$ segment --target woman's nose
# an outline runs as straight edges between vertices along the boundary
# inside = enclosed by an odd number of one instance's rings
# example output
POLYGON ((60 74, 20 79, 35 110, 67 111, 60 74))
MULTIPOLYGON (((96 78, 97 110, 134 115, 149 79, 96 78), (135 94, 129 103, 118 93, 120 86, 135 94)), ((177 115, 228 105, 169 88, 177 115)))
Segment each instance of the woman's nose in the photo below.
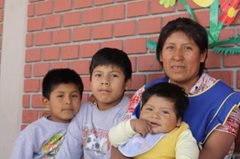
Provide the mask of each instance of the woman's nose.
POLYGON ((176 49, 175 54, 174 52, 173 58, 176 60, 182 60, 183 58, 183 54, 184 54, 182 49, 178 48, 180 49, 176 49))

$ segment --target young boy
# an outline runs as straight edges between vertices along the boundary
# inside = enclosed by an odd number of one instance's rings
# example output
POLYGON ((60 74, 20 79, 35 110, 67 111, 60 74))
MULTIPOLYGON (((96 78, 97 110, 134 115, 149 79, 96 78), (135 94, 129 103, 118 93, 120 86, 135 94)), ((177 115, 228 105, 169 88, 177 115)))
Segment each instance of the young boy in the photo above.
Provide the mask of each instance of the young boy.
MULTIPOLYGON (((111 129, 109 133, 109 138, 111 143, 114 147, 118 147, 119 151, 125 156, 130 157, 137 159, 160 159, 164 158, 189 159, 197 159, 199 154, 198 146, 187 124, 182 121, 183 115, 188 105, 188 99, 183 89, 176 85, 168 83, 159 83, 152 86, 148 89, 143 92, 142 97, 142 106, 140 114, 139 119, 136 118, 124 121, 120 123, 116 126, 111 129)), ((117 151, 115 151, 114 159, 121 158, 126 158, 118 154, 121 156, 116 156, 117 151)))
POLYGON ((54 158, 62 143, 69 123, 71 120, 79 110, 82 97, 83 89, 83 84, 81 79, 79 75, 74 71, 70 69, 65 68, 63 69, 54 69, 49 71, 45 76, 42 83, 42 88, 43 102, 46 107, 48 107, 50 111, 50 115, 43 117, 32 123, 23 130, 18 137, 16 141, 14 149, 12 155, 12 159, 31 159, 54 158))
POLYGON ((98 51, 92 58, 90 66, 90 74, 91 90, 95 99, 95 103, 88 102, 82 105, 80 111, 72 121, 68 128, 68 132, 61 148, 56 157, 56 158, 61 159, 78 159, 82 158, 89 159, 110 159, 111 146, 108 137, 108 132, 111 127, 116 125, 122 118, 127 111, 129 102, 129 98, 124 95, 125 89, 129 86, 132 72, 131 63, 126 53, 120 50, 112 48, 103 48, 98 51))

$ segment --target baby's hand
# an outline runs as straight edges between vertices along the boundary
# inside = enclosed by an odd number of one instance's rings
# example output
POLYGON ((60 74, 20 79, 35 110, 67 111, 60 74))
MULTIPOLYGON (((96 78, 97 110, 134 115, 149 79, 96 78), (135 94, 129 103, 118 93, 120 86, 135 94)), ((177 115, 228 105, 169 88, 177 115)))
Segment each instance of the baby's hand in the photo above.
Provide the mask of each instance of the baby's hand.
POLYGON ((142 119, 134 119, 130 120, 130 123, 133 130, 138 133, 142 136, 144 136, 142 137, 146 136, 147 133, 151 132, 151 128, 147 121, 142 119))

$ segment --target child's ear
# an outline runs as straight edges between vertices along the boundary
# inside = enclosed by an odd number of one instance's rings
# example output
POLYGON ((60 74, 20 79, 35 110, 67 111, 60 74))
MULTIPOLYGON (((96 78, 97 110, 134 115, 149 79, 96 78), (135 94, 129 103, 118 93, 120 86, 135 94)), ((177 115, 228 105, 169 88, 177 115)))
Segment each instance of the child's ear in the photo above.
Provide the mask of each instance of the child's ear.
POLYGON ((125 84, 125 90, 127 90, 131 85, 131 79, 128 79, 125 84))
POLYGON ((45 107, 46 106, 48 109, 49 105, 49 98, 48 100, 45 96, 44 98, 43 96, 42 101, 45 107))
POLYGON ((178 118, 177 121, 177 127, 180 127, 181 126, 182 118, 178 118))

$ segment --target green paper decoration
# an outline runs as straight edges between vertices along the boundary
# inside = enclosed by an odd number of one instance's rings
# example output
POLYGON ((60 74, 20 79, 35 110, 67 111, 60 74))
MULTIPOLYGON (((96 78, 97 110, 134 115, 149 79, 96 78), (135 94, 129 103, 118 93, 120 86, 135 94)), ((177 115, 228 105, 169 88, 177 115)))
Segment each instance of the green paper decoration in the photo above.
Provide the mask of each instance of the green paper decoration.
MULTIPOLYGON (((238 6, 240 2, 236 0, 231 0, 233 1, 229 2, 226 0, 222 2, 221 7, 226 7, 221 10, 225 9, 222 13, 222 14, 219 22, 219 14, 218 16, 219 8, 219 0, 214 0, 214 1, 210 6, 210 21, 209 32, 207 29, 208 34, 209 44, 209 46, 214 52, 219 53, 225 55, 233 55, 240 54, 240 48, 239 46, 235 46, 233 45, 240 44, 240 37, 239 35, 231 37, 232 38, 220 40, 218 39, 221 31, 224 26, 224 17, 228 18, 228 16, 225 10, 231 8, 229 7, 234 7, 238 6)), ((193 20, 196 20, 196 17, 193 11, 190 6, 189 6, 185 0, 179 0, 179 1, 184 7, 188 12, 193 20)), ((150 49, 156 50, 157 43, 151 40, 147 40, 147 48, 150 49)))

